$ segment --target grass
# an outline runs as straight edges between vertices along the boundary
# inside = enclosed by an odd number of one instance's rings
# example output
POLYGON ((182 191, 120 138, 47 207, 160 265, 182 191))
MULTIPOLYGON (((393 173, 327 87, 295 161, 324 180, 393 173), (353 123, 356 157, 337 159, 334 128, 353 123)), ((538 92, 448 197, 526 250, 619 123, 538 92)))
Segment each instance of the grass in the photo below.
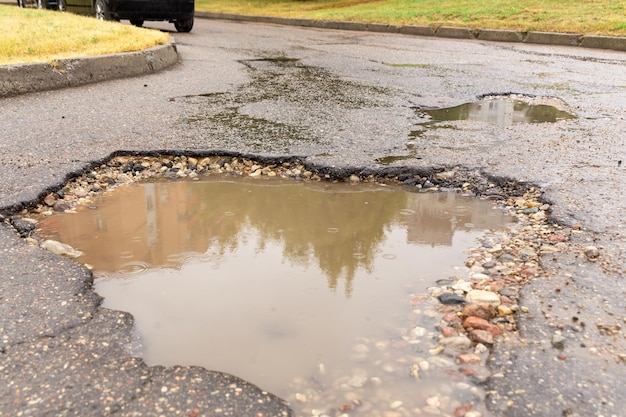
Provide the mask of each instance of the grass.
MULTIPOLYGON (((373 22, 402 25, 458 26, 475 28, 512 29, 522 31, 542 31, 620 36, 626 36, 626 0, 526 0, 522 3, 518 0, 329 0, 196 0, 196 9, 202 11, 326 20, 373 22)), ((142 29, 113 22, 101 22, 92 18, 45 10, 21 9, 14 6, 0 5, 0 64, 31 62, 51 62, 62 58, 141 50, 168 41, 168 35, 158 31, 142 29)))
POLYGON ((0 64, 35 62, 52 62, 61 58, 98 55, 112 53, 136 51, 167 42, 169 38, 168 34, 157 31, 139 28, 129 25, 123 25, 116 22, 103 22, 93 18, 46 10, 22 9, 14 6, 0 5, 0 64))
POLYGON ((204 11, 297 18, 309 18, 323 20, 356 21, 372 23, 386 23, 400 25, 456 26, 492 29, 510 29, 522 31, 541 31, 619 36, 626 36, 626 0, 526 0, 522 2, 518 0, 371 0, 360 1, 352 0, 196 0, 196 9, 204 11))

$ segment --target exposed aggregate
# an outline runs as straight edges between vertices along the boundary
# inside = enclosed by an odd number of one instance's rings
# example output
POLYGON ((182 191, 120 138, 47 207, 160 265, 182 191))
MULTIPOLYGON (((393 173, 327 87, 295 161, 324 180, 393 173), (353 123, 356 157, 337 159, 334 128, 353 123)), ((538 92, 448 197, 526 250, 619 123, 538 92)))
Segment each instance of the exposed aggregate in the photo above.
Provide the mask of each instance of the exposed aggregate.
MULTIPOLYGON (((239 156, 198 156, 170 155, 148 156, 126 155, 115 157, 74 178, 59 190, 48 193, 36 207, 25 210, 9 219, 19 233, 30 242, 70 257, 80 256, 70 247, 52 249, 48 241, 41 242, 31 234, 36 228, 36 217, 62 211, 73 211, 78 205, 91 205, 92 197, 135 182, 161 178, 197 180, 204 175, 230 175, 256 177, 280 177, 303 181, 375 182, 406 187, 421 192, 453 191, 493 200, 497 206, 517 219, 516 224, 504 230, 490 231, 480 238, 480 245, 471 249, 465 262, 465 269, 458 276, 442 278, 424 294, 412 294, 407 302, 414 313, 435 317, 434 329, 424 329, 418 326, 404 332, 401 339, 410 343, 423 343, 429 346, 428 355, 422 358, 410 358, 402 365, 405 373, 416 379, 433 372, 449 376, 455 389, 472 390, 471 386, 482 386, 490 376, 488 365, 489 352, 494 344, 515 339, 515 343, 522 343, 517 332, 516 316, 529 313, 529 309, 520 304, 520 290, 525 283, 546 273, 541 267, 539 260, 542 255, 573 251, 588 262, 602 262, 601 250, 595 246, 575 247, 570 242, 571 235, 578 233, 577 227, 567 228, 548 222, 549 204, 541 201, 541 193, 537 188, 502 180, 491 182, 479 174, 455 168, 425 176, 408 173, 395 174, 387 172, 380 174, 359 172, 332 174, 306 166, 297 160, 261 162, 239 156)), ((287 399, 298 415, 329 416, 367 415, 389 417, 417 415, 437 415, 461 417, 477 417, 489 415, 478 392, 471 396, 472 401, 466 402, 444 395, 425 398, 423 407, 406 408, 401 401, 360 397, 358 389, 367 384, 379 384, 377 378, 364 375, 355 383, 356 375, 346 381, 339 380, 327 391, 312 388, 304 381, 293 381, 294 397, 287 399), (332 408, 316 408, 321 399, 332 408)), ((562 347, 565 341, 557 330, 550 341, 555 348, 562 347)), ((371 348, 365 344, 354 346, 355 354, 367 353, 371 348)), ((565 355, 558 355, 558 360, 566 360, 565 355)))

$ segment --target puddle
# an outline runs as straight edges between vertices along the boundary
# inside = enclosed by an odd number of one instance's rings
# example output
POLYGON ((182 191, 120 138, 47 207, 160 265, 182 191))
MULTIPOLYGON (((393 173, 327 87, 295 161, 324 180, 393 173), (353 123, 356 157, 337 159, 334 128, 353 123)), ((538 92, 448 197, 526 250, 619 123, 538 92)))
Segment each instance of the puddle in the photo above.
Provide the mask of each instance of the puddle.
POLYGON ((375 162, 381 165, 390 165, 396 162, 408 160, 419 159, 421 159, 421 157, 417 157, 415 152, 414 151, 410 153, 405 155, 392 155, 384 157, 376 158, 375 162))
POLYGON ((535 104, 525 101, 508 97, 498 97, 496 98, 485 98, 478 101, 448 108, 432 109, 419 109, 420 115, 429 120, 425 124, 449 121, 458 121, 463 120, 487 123, 499 126, 508 126, 519 123, 552 123, 562 120, 577 118, 574 114, 568 112, 546 104, 535 104))
POLYGON ((490 204, 451 193, 414 193, 402 188, 363 184, 298 183, 284 180, 228 179, 217 177, 199 181, 151 182, 122 187, 72 214, 55 214, 40 222, 41 236, 65 242, 86 253, 78 260, 93 265, 97 292, 105 297, 104 306, 133 313, 143 345, 142 357, 151 365, 196 365, 237 375, 289 400, 297 415, 337 414, 337 410, 350 411, 350 416, 415 415, 436 394, 442 410, 467 402, 479 403, 485 395, 458 375, 452 383, 445 371, 457 369, 454 351, 433 356, 428 350, 437 347, 437 306, 419 297, 438 280, 460 274, 467 250, 486 229, 499 228, 512 220, 490 204))

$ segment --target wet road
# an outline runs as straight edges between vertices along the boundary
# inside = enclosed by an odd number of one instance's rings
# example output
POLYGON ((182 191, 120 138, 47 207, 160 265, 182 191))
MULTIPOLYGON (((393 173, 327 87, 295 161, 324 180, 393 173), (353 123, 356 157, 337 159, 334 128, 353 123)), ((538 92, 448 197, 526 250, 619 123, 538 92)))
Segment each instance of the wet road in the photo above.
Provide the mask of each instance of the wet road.
MULTIPOLYGON (((522 302, 535 314, 520 318, 521 342, 496 346, 489 401, 495 413, 504 416, 559 416, 620 415, 626 404, 620 393, 626 364, 619 355, 626 354, 623 254, 626 213, 623 199, 626 122, 626 54, 575 48, 477 42, 198 20, 192 34, 174 34, 183 61, 174 68, 153 76, 108 82, 67 90, 33 94, 0 100, 0 175, 0 206, 7 207, 30 201, 46 189, 62 183, 66 175, 119 150, 231 150, 262 155, 298 155, 311 164, 377 168, 377 161, 396 160, 395 165, 440 169, 458 167, 540 185, 552 207, 554 220, 582 229, 573 236, 573 249, 592 243, 601 248, 602 261, 591 263, 574 251, 543 259, 548 275, 526 287, 522 302), (451 106, 475 100, 478 96, 510 92, 555 98, 580 118, 551 124, 521 124, 503 127, 468 121, 452 123, 450 129, 434 129, 415 136, 419 119, 415 108, 451 106), (559 360, 550 340, 557 329, 566 334, 565 360, 559 360), (620 326, 615 334, 605 332, 606 326, 620 326)), ((126 320, 97 308, 97 298, 85 288, 89 280, 81 271, 66 272, 71 266, 20 244, 4 231, 3 276, 26 275, 31 282, 58 278, 42 293, 23 294, 20 284, 5 280, 2 313, 3 379, 15 381, 12 390, 34 384, 15 376, 21 370, 18 358, 36 356, 45 364, 46 351, 58 350, 58 366, 63 367, 64 354, 76 359, 88 348, 98 352, 100 340, 109 336, 122 352, 128 336, 126 320), (51 293, 59 302, 49 306, 51 293), (32 264, 25 272, 23 259, 32 264), (71 340, 89 340, 82 345, 71 340)), ((118 394, 109 396, 120 410, 130 410, 134 400, 163 394, 158 381, 167 381, 174 374, 149 369, 135 362, 126 364, 130 377, 120 377, 117 353, 110 357, 90 366, 94 379, 104 378, 116 387, 118 394), (134 389, 145 391, 135 396, 128 394, 134 389)), ((94 398, 105 392, 94 388, 94 398)), ((70 378, 61 372, 52 378, 70 378)))

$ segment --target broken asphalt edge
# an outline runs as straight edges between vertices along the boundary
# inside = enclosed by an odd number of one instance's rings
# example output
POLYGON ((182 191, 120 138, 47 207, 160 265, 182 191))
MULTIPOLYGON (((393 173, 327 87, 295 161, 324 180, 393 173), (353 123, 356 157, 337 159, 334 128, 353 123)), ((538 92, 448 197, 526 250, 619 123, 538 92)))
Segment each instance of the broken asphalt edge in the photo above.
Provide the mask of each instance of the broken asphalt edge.
MULTIPOLYGON (((179 59, 175 44, 173 42, 141 51, 97 56, 62 59, 49 63, 15 64, 0 66, 0 98, 13 96, 33 92, 72 87, 109 80, 156 73, 176 63, 179 59)), ((577 47, 621 51, 626 51, 626 37, 619 37, 546 32, 484 29, 444 26, 396 25, 380 23, 369 23, 289 18, 196 11, 195 16, 199 18, 261 23, 328 29, 411 35, 416 36, 499 42, 534 44, 577 47)))

